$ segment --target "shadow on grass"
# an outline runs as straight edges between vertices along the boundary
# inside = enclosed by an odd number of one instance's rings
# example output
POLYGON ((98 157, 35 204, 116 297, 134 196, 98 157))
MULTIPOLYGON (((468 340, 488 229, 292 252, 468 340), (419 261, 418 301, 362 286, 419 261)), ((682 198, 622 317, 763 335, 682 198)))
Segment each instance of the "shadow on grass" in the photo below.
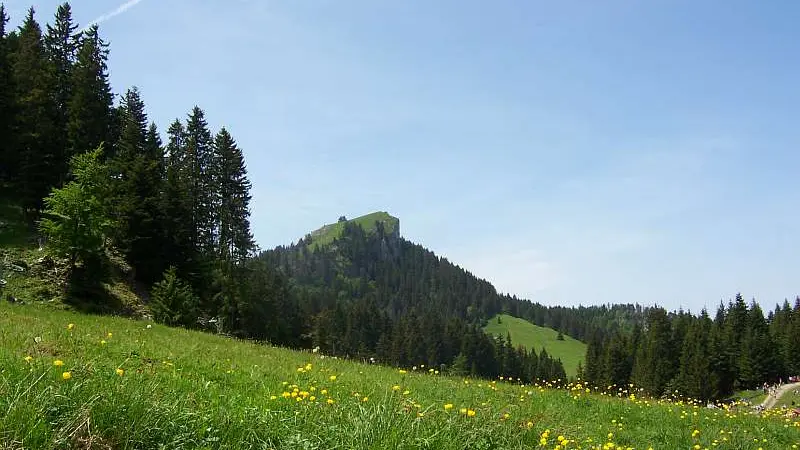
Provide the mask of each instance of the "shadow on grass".
POLYGON ((97 262, 74 268, 69 275, 67 292, 65 296, 64 303, 81 312, 85 313, 103 315, 131 315, 133 311, 130 306, 122 302, 120 298, 112 294, 107 287, 111 281, 109 269, 105 263, 97 262))

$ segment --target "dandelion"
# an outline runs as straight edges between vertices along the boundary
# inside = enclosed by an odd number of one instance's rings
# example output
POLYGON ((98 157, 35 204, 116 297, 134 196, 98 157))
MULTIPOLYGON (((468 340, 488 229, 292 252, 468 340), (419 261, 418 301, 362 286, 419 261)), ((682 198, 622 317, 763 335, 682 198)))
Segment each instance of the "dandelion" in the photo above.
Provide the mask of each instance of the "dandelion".
POLYGON ((74 323, 69 323, 67 326, 67 330, 71 331, 73 330, 75 326, 74 323))
POLYGON ((102 345, 106 345, 107 342, 105 340, 101 340, 100 343, 102 345))
POLYGON ((467 408, 461 408, 460 411, 461 414, 465 414, 466 416, 467 412, 467 408))
POLYGON ((406 374, 407 372, 406 370, 402 369, 400 369, 399 372, 401 374, 406 374))
POLYGON ((30 363, 33 359, 34 358, 29 355, 27 356, 25 356, 24 359, 27 363, 30 363))
POLYGON ((444 405, 445 412, 450 410, 455 406, 451 403, 448 403, 444 405))
POLYGON ((474 410, 470 409, 467 412, 467 416, 469 417, 473 417, 477 414, 476 413, 474 410))
POLYGON ((327 389, 323 389, 320 391, 322 395, 327 395, 328 391, 327 389))
POLYGON ((408 390, 406 390, 401 394, 405 395, 409 395, 410 393, 410 391, 408 390))
POLYGON ((361 401, 363 402, 367 402, 368 401, 368 397, 366 396, 364 396, 361 401))
POLYGON ((273 395, 271 397, 270 395, 270 400, 276 400, 277 398, 277 396, 273 395))
POLYGON ((392 388, 393 391, 398 391, 402 388, 398 385, 394 385, 392 388))
POLYGON ((337 376, 335 375, 331 375, 329 378, 330 381, 335 381, 337 378, 337 376))
POLYGON ((107 335, 108 338, 112 338, 113 336, 112 332, 108 332, 107 335))
POLYGON ((71 373, 68 371, 62 373, 62 379, 65 380, 70 380, 71 378, 71 373))
POLYGON ((122 376, 124 375, 124 370, 121 368, 117 368, 115 371, 116 374, 121 377, 122 376))
POLYGON ((329 400, 328 398, 326 402, 329 406, 330 405, 334 404, 334 400, 329 398, 329 400))
POLYGON ((55 360, 53 363, 54 366, 59 367, 63 366, 63 361, 59 360, 55 360))

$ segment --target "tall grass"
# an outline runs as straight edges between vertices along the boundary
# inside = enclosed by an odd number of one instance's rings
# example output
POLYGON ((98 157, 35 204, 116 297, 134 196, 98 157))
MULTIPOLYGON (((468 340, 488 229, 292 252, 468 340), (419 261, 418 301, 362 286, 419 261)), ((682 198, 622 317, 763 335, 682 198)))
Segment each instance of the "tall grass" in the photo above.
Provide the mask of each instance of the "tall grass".
POLYGON ((348 362, 308 352, 298 352, 126 319, 83 315, 41 307, 1 304, 0 317, 0 440, 6 448, 46 449, 55 448, 204 448, 325 449, 354 448, 429 449, 582 448, 660 448, 785 449, 800 444, 800 423, 781 416, 778 412, 763 416, 723 409, 708 409, 688 404, 641 400, 622 388, 609 396, 576 384, 558 388, 443 376, 422 366, 403 370, 348 362))

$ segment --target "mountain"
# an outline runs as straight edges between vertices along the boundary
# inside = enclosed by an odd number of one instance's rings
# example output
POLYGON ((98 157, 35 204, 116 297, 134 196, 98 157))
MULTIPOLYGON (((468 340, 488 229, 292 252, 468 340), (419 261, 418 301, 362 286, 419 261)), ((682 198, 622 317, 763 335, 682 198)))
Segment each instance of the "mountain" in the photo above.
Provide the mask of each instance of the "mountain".
POLYGON ((534 350, 517 350, 502 337, 494 338, 483 332, 482 327, 490 317, 504 310, 519 312, 522 301, 498 294, 492 285, 425 248, 399 236, 399 221, 384 213, 374 213, 352 220, 342 220, 308 235, 296 244, 264 252, 257 258, 267 266, 276 268, 288 278, 295 309, 287 316, 301 318, 292 334, 305 337, 301 345, 320 348, 325 353, 379 361, 398 366, 425 365, 447 369, 452 372, 492 377, 504 375, 525 379, 566 377, 562 363, 534 350))
POLYGON ((520 345, 530 349, 544 349, 549 355, 562 361, 568 376, 576 376, 580 365, 582 365, 586 354, 587 345, 582 342, 551 328, 538 326, 526 320, 505 314, 501 314, 490 319, 484 329, 488 334, 503 336, 510 336, 511 342, 514 346, 520 345))

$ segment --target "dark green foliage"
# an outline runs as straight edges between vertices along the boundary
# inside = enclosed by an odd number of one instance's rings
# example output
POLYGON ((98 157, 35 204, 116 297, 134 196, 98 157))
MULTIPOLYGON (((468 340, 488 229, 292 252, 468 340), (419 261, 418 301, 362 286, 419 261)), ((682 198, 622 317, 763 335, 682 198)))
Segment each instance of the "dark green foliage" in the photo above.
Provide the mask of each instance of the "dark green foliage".
POLYGON ((487 377, 506 376, 523 380, 566 378, 562 363, 543 352, 539 354, 511 347, 510 339, 489 337, 481 330, 481 323, 513 301, 498 295, 491 285, 428 251, 393 234, 387 234, 381 224, 377 222, 374 232, 368 233, 355 222, 342 222, 342 234, 329 245, 316 246, 312 251, 306 238, 299 244, 262 253, 258 259, 271 266, 276 265, 295 282, 292 295, 304 317, 312 318, 306 326, 311 337, 311 344, 330 354, 375 360, 399 366, 424 365, 437 368, 443 365, 451 370, 487 377))
MULTIPOLYGON (((47 57, 40 27, 34 17, 34 11, 31 7, 19 32, 18 47, 12 56, 13 83, 15 90, 15 105, 14 148, 18 158, 13 164, 17 171, 16 182, 23 206, 30 218, 41 208, 43 198, 52 186, 56 185, 60 177, 60 170, 63 165, 60 152, 56 145, 56 136, 59 131, 57 125, 57 106, 53 93, 55 89, 55 81, 54 70, 47 57)), ((84 147, 85 151, 95 147, 84 147)))
POLYGON ((68 259, 72 268, 77 262, 84 263, 100 258, 104 251, 105 240, 111 227, 111 222, 103 202, 106 192, 108 173, 107 167, 99 161, 103 149, 99 147, 93 151, 74 156, 70 166, 74 179, 60 189, 55 189, 44 201, 45 205, 44 216, 40 223, 41 232, 48 238, 48 247, 55 253, 68 259))
POLYGON ((77 51, 76 61, 72 68, 70 97, 67 106, 68 119, 67 124, 67 155, 75 154, 105 143, 106 149, 113 155, 115 140, 113 134, 113 96, 109 82, 107 63, 108 53, 107 44, 99 37, 97 25, 93 25, 83 32, 77 51))
POLYGON ((250 183, 247 177, 243 154, 227 130, 223 128, 216 136, 213 143, 214 178, 215 197, 213 201, 216 211, 214 215, 218 221, 216 233, 217 239, 218 255, 222 260, 240 264, 247 258, 255 247, 249 224, 250 183))
POLYGON ((208 127, 203 110, 196 106, 189 115, 185 130, 185 143, 183 147, 182 170, 188 178, 188 195, 191 207, 192 242, 196 251, 207 254, 213 254, 214 249, 216 214, 215 207, 216 193, 212 135, 208 127))
MULTIPOLYGON (((702 400, 728 398, 735 390, 757 388, 765 382, 770 383, 797 373, 796 367, 799 308, 792 310, 786 302, 765 318, 759 305, 753 302, 748 306, 739 295, 725 307, 721 303, 712 322, 705 309, 696 317, 682 311, 668 314, 661 308, 647 309, 648 321, 637 346, 628 346, 627 356, 633 358, 633 369, 629 380, 652 395, 659 395, 673 390, 684 396, 702 400), (674 342, 681 342, 679 348, 674 342)), ((608 362, 618 360, 619 352, 618 338, 597 333, 588 344, 584 376, 589 383, 602 384, 615 379, 617 365, 608 362)))
POLYGON ((113 205, 119 225, 115 238, 115 242, 136 270, 137 276, 141 281, 150 283, 156 280, 165 269, 163 249, 166 238, 164 227, 165 218, 160 208, 163 179, 163 161, 160 139, 153 125, 148 131, 144 104, 136 88, 132 88, 124 95, 120 108, 120 137, 116 144, 117 151, 111 163, 114 172, 113 193, 109 198, 109 203, 113 205))
POLYGON ((199 300, 192 290, 190 285, 178 277, 175 267, 171 266, 164 274, 162 280, 154 284, 151 292, 150 307, 154 320, 169 325, 196 326, 199 315, 198 306, 199 300))
POLYGON ((9 19, 6 13, 4 5, 0 2, 0 136, 4 137, 0 141, 0 180, 7 179, 17 172, 17 166, 18 160, 12 137, 15 113, 14 106, 14 89, 11 66, 11 50, 6 28, 9 19))
MULTIPOLYGON (((70 155, 75 153, 66 153, 67 141, 68 106, 72 93, 72 72, 81 33, 75 31, 79 28, 73 21, 71 8, 68 2, 58 6, 53 26, 47 24, 47 31, 44 40, 48 58, 54 70, 55 86, 54 93, 57 111, 55 120, 58 131, 54 137, 53 145, 61 152, 59 159, 64 162, 68 161, 70 155)), ((66 176, 66 167, 61 167, 61 177, 66 176)), ((78 149, 79 153, 83 151, 93 147, 88 146, 78 149)))

